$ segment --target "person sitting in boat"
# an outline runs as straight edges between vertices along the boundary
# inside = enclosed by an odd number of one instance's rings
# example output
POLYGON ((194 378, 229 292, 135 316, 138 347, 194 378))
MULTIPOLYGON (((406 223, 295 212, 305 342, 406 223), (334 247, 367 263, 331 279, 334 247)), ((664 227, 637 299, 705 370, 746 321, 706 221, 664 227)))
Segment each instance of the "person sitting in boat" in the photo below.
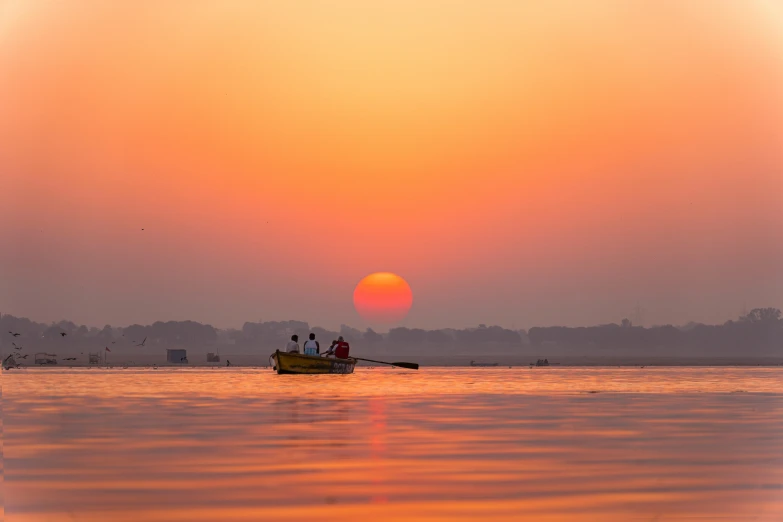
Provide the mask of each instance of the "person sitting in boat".
POLYGON ((328 356, 333 354, 336 358, 340 358, 344 359, 348 358, 350 349, 349 345, 342 336, 339 336, 336 342, 329 349, 326 354, 328 356))
POLYGON ((319 343, 315 339, 315 333, 309 333, 309 338, 304 344, 304 355, 319 355, 320 351, 320 347, 319 343))
POLYGON ((291 340, 287 343, 285 351, 289 353, 300 353, 300 351, 298 343, 298 335, 295 334, 291 336, 291 340))

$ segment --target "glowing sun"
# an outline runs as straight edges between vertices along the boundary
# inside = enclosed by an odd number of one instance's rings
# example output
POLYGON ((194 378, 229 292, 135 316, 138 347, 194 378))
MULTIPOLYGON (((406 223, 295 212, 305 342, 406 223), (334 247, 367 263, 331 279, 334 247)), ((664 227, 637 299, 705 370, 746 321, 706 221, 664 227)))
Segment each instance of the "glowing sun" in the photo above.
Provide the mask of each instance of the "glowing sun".
POLYGON ((387 272, 379 272, 368 275, 359 282, 354 290, 353 299, 355 309, 367 322, 386 323, 395 323, 403 319, 408 313, 412 304, 412 291, 407 282, 401 277, 395 274, 387 272))

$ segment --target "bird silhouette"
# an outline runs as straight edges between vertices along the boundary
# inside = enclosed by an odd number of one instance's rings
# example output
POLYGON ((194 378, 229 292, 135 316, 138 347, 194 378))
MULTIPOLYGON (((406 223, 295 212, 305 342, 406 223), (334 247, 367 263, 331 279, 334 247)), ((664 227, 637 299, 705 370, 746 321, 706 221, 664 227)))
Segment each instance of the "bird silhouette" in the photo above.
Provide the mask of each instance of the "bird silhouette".
POLYGON ((17 337, 21 335, 19 333, 15 333, 11 331, 9 331, 9 332, 12 336, 17 337))
POLYGON ((115 344, 117 342, 113 341, 112 340, 111 344, 115 344))
POLYGON ((145 337, 143 341, 140 343, 135 346, 145 346, 146 341, 147 337, 145 337))
POLYGON ((66 332, 60 332, 60 335, 63 337, 67 335, 66 332))
POLYGON ((29 354, 25 354, 25 355, 20 356, 20 358, 25 359, 29 356, 29 354))
POLYGON ((16 345, 13 341, 12 344, 17 350, 20 350, 24 348, 21 346, 16 345))

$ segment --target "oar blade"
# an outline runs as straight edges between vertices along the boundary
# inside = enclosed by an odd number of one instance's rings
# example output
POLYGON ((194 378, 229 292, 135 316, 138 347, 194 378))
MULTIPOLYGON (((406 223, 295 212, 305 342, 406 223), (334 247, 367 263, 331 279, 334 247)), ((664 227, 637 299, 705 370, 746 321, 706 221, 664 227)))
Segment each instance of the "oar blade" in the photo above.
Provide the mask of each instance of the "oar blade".
POLYGON ((393 365, 399 367, 415 370, 419 370, 419 364, 414 363, 402 362, 394 362, 393 365))

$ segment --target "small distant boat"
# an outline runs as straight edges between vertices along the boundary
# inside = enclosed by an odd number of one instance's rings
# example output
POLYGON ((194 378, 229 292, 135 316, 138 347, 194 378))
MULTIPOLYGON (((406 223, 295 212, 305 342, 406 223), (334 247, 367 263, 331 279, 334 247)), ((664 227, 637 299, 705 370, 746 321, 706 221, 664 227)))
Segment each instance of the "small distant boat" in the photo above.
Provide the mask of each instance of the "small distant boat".
POLYGON ((470 366, 475 367, 495 367, 499 366, 499 363, 478 363, 472 360, 470 362, 470 366))
POLYGON ((280 352, 279 350, 270 356, 273 360, 273 369, 279 374, 353 374, 356 363, 356 359, 352 358, 343 359, 337 358, 305 355, 296 353, 280 352))
MULTIPOLYGON (((549 359, 538 359, 536 363, 535 362, 535 366, 540 367, 545 366, 549 366, 550 364, 548 360, 549 359)), ((532 367, 532 362, 531 365, 532 367)))

